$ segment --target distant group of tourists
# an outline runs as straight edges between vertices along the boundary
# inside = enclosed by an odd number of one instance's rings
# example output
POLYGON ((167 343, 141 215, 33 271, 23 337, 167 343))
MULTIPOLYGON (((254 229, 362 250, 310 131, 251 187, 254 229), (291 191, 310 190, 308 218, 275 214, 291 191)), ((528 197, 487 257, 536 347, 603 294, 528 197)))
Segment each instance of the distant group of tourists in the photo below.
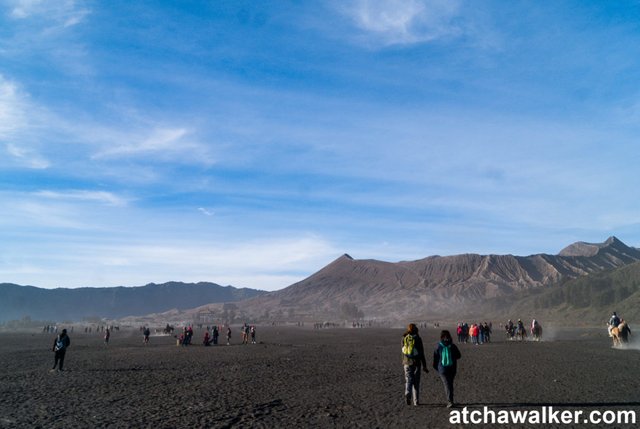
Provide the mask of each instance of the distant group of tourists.
POLYGON ((193 336, 193 328, 192 324, 187 326, 183 327, 183 332, 179 335, 177 344, 181 346, 188 346, 191 344, 193 336))
MULTIPOLYGON (((230 326, 226 326, 226 332, 224 326, 217 326, 206 326, 205 332, 203 337, 202 344, 206 346, 218 345, 220 336, 224 330, 226 334, 226 344, 231 346, 232 331, 230 326)), ((246 322, 241 328, 241 332, 242 344, 248 344, 250 340, 252 344, 256 344, 256 329, 255 325, 248 325, 246 322)), ((183 328, 183 332, 178 336, 174 336, 177 338, 177 345, 184 346, 192 345, 193 333, 193 325, 188 325, 183 328)))
POLYGON ((317 322, 319 323, 314 323, 314 329, 336 328, 344 327, 346 325, 332 322, 317 322))
POLYGON ((241 333, 242 333, 242 343, 244 344, 248 344, 250 339, 252 344, 256 344, 255 337, 256 333, 254 325, 249 326, 248 324, 244 323, 241 333))
POLYGON ((466 343, 471 342, 472 344, 479 345, 491 342, 492 322, 474 323, 470 325, 465 322, 459 322, 456 329, 457 337, 459 343, 466 343))
POLYGON ((218 326, 214 326, 211 331, 211 336, 209 332, 210 330, 208 326, 206 330, 203 341, 203 345, 206 346, 217 345, 218 343, 219 334, 219 330, 218 326))

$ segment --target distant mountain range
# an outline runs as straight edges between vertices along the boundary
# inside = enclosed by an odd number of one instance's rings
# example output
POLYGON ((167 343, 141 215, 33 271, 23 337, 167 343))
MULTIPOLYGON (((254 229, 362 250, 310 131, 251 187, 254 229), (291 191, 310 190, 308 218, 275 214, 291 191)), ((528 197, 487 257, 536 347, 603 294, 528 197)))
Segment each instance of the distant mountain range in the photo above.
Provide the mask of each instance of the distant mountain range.
POLYGON ((586 276, 608 272, 640 260, 640 250, 626 245, 615 237, 611 237, 603 243, 575 243, 561 250, 558 255, 540 254, 526 256, 465 254, 453 256, 433 256, 414 261, 393 263, 374 260, 356 260, 345 254, 308 278, 279 291, 273 292, 238 303, 239 313, 251 317, 273 317, 274 312, 282 317, 315 318, 345 317, 357 314, 354 306, 368 318, 401 319, 408 317, 428 318, 481 313, 496 309, 496 303, 500 303, 502 311, 508 311, 510 306, 530 297, 530 292, 562 287, 565 282, 586 276))
POLYGON ((375 260, 357 260, 345 254, 306 279, 275 292, 224 287, 211 283, 186 284, 176 282, 132 288, 119 287, 115 288, 47 289, 0 283, 0 321, 29 317, 40 320, 79 320, 90 317, 122 318, 126 316, 143 316, 158 312, 157 318, 193 320, 203 314, 217 320, 236 317, 235 321, 260 320, 352 320, 358 317, 403 320, 457 319, 464 316, 481 319, 485 317, 534 317, 538 315, 571 321, 582 320, 599 321, 615 309, 640 318, 640 250, 626 245, 614 236, 601 243, 577 242, 562 249, 557 255, 539 254, 525 256, 464 254, 452 256, 432 256, 418 260, 393 263, 375 260))
POLYGON ((34 320, 65 321, 63 320, 79 321, 85 318, 105 318, 114 319, 132 315, 143 315, 162 312, 172 309, 184 310, 208 303, 218 303, 233 302, 261 295, 267 292, 253 289, 239 288, 203 282, 197 283, 168 282, 161 284, 152 283, 145 286, 137 287, 82 288, 72 289, 63 288, 49 289, 11 284, 0 284, 0 322, 19 319, 27 316, 34 320))

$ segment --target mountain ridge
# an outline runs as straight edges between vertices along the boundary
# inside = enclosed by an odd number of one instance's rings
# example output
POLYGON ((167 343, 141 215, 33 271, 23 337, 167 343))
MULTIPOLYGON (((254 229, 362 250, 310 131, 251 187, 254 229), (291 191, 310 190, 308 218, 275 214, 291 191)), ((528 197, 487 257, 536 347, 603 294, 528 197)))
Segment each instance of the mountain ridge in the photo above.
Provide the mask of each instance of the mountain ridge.
POLYGON ((612 235, 603 243, 584 246, 578 242, 566 247, 557 255, 540 253, 527 256, 463 254, 447 256, 431 256, 413 261, 389 262, 370 259, 360 260, 343 255, 308 277, 283 289, 238 303, 240 309, 248 315, 257 316, 263 307, 270 311, 279 310, 304 317, 334 316, 339 315, 341 306, 346 303, 353 303, 369 317, 386 318, 400 316, 426 314, 439 315, 453 311, 464 312, 488 299, 511 296, 533 289, 551 287, 576 278, 615 269, 640 260, 640 250, 628 246, 612 235))
MULTIPOLYGON (((346 319, 363 312, 367 318, 389 319, 424 318, 455 314, 464 314, 513 306, 517 301, 532 302, 528 295, 550 290, 553 298, 537 297, 538 302, 560 302, 554 292, 577 279, 609 272, 640 261, 640 249, 628 246, 612 235, 603 243, 576 242, 564 248, 556 255, 542 253, 524 256, 467 253, 445 256, 434 255, 412 261, 389 262, 372 259, 356 259, 345 253, 306 278, 280 290, 268 292, 251 289, 242 289, 205 282, 194 283, 170 282, 133 287, 59 289, 40 289, 36 287, 0 284, 0 321, 19 318, 28 315, 35 319, 70 320, 94 316, 113 318, 136 316, 177 314, 196 317, 199 311, 239 320, 324 320, 346 319), (12 296, 8 292, 13 287, 32 292, 31 297, 12 296), (83 298, 73 299, 74 306, 66 305, 64 299, 77 293, 83 298), (217 291, 212 297, 206 291, 210 286, 217 291)), ((595 297, 600 292, 587 288, 595 297)))
POLYGON ((172 281, 160 284, 152 283, 142 286, 127 287, 123 286, 92 288, 94 287, 44 289, 33 286, 23 286, 10 283, 0 283, 0 321, 21 319, 27 316, 34 320, 80 320, 93 317, 114 319, 132 315, 141 315, 163 312, 174 308, 185 310, 210 302, 232 302, 267 293, 259 290, 220 285, 208 282, 188 283, 172 281))

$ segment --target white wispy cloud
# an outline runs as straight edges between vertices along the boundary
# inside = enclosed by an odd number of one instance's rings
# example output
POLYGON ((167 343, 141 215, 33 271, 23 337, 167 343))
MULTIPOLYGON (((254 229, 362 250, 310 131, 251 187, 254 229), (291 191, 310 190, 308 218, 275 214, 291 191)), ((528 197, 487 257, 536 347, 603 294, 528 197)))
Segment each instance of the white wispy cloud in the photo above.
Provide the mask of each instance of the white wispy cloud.
MULTIPOLYGON (((7 198, 3 194, 3 200, 12 207, 12 211, 8 212, 0 213, 0 224, 3 228, 10 229, 14 229, 18 231, 56 231, 81 230, 79 229, 87 230, 95 227, 95 224, 90 223, 80 210, 76 207, 70 207, 69 204, 53 204, 34 197, 28 198, 7 198)), ((27 254, 24 258, 29 259, 27 254)))
POLYGON ((14 158, 17 162, 19 164, 25 167, 33 169, 45 169, 50 167, 50 162, 39 155, 32 150, 28 148, 22 148, 8 142, 5 146, 6 152, 14 158))
POLYGON ((57 200, 77 201, 96 202, 102 204, 114 206, 124 206, 128 204, 128 200, 120 196, 110 192, 102 191, 73 190, 67 191, 59 191, 42 190, 33 194, 39 197, 57 200))
POLYGON ((26 124, 26 101, 23 94, 19 91, 16 83, 6 78, 0 73, 0 138, 5 139, 11 137, 18 129, 23 128, 26 124))
POLYGON ((9 16, 14 19, 21 20, 32 18, 49 22, 57 26, 66 27, 70 27, 80 23, 91 12, 86 7, 86 3, 73 0, 11 0, 8 2, 9 10, 9 16))
POLYGON ((93 155, 91 159, 102 159, 146 157, 155 157, 160 160, 174 161, 209 165, 214 163, 214 159, 207 146, 189 139, 190 132, 185 128, 164 128, 160 127, 152 130, 141 137, 138 132, 128 135, 112 136, 122 142, 103 148, 93 155))
POLYGON ((9 156, 13 164, 32 169, 44 169, 50 167, 50 161, 40 154, 33 143, 29 131, 35 118, 38 114, 37 110, 30 104, 27 94, 21 91, 17 83, 6 78, 0 74, 0 144, 4 146, 5 151, 9 156), (33 113, 31 117, 26 112, 33 113))
MULTIPOLYGON (((112 176, 116 170, 107 166, 125 159, 132 159, 144 164, 157 161, 187 165, 211 165, 216 162, 209 145, 196 141, 194 136, 199 130, 181 126, 148 125, 158 123, 154 119, 143 115, 135 116, 133 121, 117 117, 100 123, 90 116, 82 115, 73 116, 73 120, 69 119, 69 112, 58 111, 55 105, 41 105, 30 96, 17 81, 8 79, 0 74, 0 151, 7 155, 1 163, 32 169, 46 169, 63 163, 68 167, 75 166, 73 170, 80 174, 108 174, 112 176), (101 160, 107 165, 103 171, 95 164, 85 171, 87 160, 101 160)), ((141 169, 137 178, 145 175, 141 169)))
POLYGON ((202 207, 199 207, 198 210, 199 211, 202 213, 207 216, 213 216, 215 213, 202 207))
POLYGON ((13 208, 0 213, 0 229, 19 231, 26 231, 40 235, 44 241, 44 235, 69 234, 71 238, 75 233, 67 231, 95 231, 100 234, 107 230, 116 230, 119 226, 118 216, 125 210, 129 208, 131 200, 112 192, 96 190, 68 190, 64 191, 50 190, 43 190, 32 192, 0 191, 0 198, 6 206, 13 208))
POLYGON ((355 0, 336 3, 337 10, 350 19, 365 37, 358 38, 362 42, 373 42, 384 45, 409 44, 432 41, 437 39, 459 35, 462 31, 456 19, 460 12, 460 2, 456 0, 355 0))

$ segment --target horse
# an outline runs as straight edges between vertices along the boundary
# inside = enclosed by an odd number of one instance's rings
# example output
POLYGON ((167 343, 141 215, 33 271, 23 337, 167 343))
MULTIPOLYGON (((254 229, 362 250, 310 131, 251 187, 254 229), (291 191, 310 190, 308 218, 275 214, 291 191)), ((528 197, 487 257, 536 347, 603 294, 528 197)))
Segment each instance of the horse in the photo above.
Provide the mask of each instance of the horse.
POLYGON ((542 337, 542 326, 538 323, 532 327, 531 332, 535 341, 540 341, 542 337))
POLYGON ((613 347, 619 346, 621 343, 621 338, 620 331, 619 327, 616 327, 608 323, 607 322, 608 333, 611 338, 613 343, 613 347))
POLYGON ((628 343, 629 339, 629 336, 631 332, 626 322, 622 321, 618 326, 618 335, 620 343, 628 343))
POLYGON ((505 331, 507 339, 512 340, 513 340, 514 337, 516 332, 515 331, 515 326, 513 326, 505 325, 505 331))
POLYGON ((516 340, 518 340, 522 341, 527 337, 527 333, 525 327, 523 326, 519 327, 516 327, 516 333, 515 331, 516 340))

